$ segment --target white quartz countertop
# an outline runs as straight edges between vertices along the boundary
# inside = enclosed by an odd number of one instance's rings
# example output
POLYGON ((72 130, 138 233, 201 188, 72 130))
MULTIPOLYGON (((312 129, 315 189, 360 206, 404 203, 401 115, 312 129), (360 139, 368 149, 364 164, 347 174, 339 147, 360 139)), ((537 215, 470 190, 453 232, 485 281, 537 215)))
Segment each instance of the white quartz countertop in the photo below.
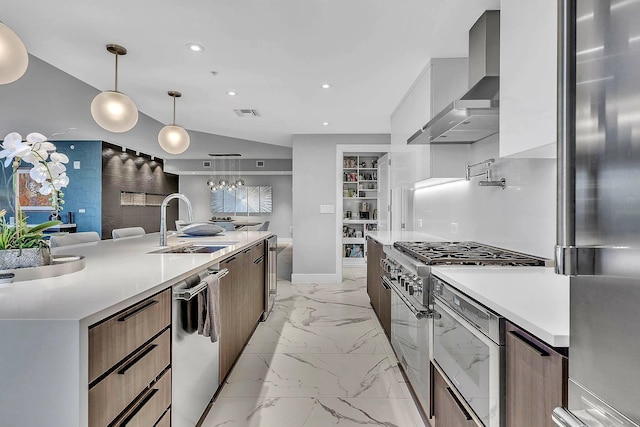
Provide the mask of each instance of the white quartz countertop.
POLYGON ((542 340, 553 347, 569 347, 569 277, 555 274, 554 268, 538 267, 444 267, 432 267, 431 272, 448 283, 542 340))
POLYGON ((446 241, 446 239, 414 231, 372 231, 365 234, 384 245, 391 245, 396 242, 404 241, 417 242, 421 242, 432 241, 430 242, 446 241))
POLYGON ((144 236, 113 240, 107 240, 65 248, 55 248, 53 254, 85 255, 86 266, 83 270, 62 276, 0 285, 0 320, 82 320, 89 324, 116 312, 139 300, 155 293, 227 257, 243 248, 271 236, 272 232, 244 231, 227 231, 223 235, 195 238, 174 236, 167 239, 170 246, 185 244, 192 242, 233 243, 226 248, 213 253, 193 254, 148 253, 159 249, 159 233, 148 234, 144 236))

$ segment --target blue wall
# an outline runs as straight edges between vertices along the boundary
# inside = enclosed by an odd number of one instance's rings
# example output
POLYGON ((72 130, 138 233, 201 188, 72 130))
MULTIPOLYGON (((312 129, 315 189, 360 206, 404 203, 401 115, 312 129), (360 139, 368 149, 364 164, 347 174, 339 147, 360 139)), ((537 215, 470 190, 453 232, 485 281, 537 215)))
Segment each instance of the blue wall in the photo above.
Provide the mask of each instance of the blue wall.
MULTIPOLYGON (((58 152, 66 154, 70 159, 67 165, 67 174, 70 181, 68 186, 63 191, 65 195, 64 200, 63 210, 60 214, 63 222, 67 224, 68 212, 73 212, 74 221, 77 225, 77 231, 95 231, 101 234, 102 194, 102 141, 53 141, 57 148, 58 152), (73 161, 80 161, 80 169, 74 169, 73 161), (79 213, 79 209, 84 209, 86 213, 79 213)), ((40 223, 48 220, 49 213, 32 211, 26 213, 30 224, 40 223)))

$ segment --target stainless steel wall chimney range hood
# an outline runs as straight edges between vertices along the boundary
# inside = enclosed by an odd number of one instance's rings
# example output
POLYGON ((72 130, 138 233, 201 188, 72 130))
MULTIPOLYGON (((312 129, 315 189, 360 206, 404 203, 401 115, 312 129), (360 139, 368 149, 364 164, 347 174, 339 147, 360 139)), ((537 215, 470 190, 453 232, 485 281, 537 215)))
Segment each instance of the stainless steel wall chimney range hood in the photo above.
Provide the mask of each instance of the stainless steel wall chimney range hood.
POLYGON ((478 19, 469 32, 469 91, 459 99, 451 103, 408 139, 407 144, 437 144, 470 143, 478 141, 499 132, 499 80, 500 58, 500 11, 495 11, 487 11, 478 19))

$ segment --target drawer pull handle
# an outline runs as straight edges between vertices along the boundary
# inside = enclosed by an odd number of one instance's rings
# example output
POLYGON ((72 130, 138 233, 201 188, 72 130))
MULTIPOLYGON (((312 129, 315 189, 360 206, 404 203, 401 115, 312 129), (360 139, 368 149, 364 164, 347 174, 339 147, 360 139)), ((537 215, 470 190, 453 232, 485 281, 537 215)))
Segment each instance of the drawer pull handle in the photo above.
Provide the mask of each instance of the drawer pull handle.
POLYGON ((228 259, 222 262, 226 263, 230 263, 234 261, 235 259, 236 261, 236 257, 233 257, 228 259))
POLYGON ((539 355, 541 357, 545 357, 549 356, 549 353, 530 341, 526 338, 516 331, 509 331, 509 334, 516 338, 532 351, 539 355))
POLYGON ((447 390, 461 411, 466 418, 466 420, 472 420, 472 418, 468 412, 464 407, 450 387, 446 387, 447 390))
POLYGON ((120 425, 121 427, 125 427, 127 426, 129 422, 131 422, 140 411, 153 397, 159 390, 160 389, 154 388, 148 393, 137 407, 120 425))
POLYGON ((261 256, 261 257, 254 261, 252 262, 255 264, 259 264, 263 262, 264 260, 264 256, 261 256))
POLYGON ((157 344, 153 344, 145 349, 145 350, 141 352, 128 363, 119 370, 118 373, 119 375, 123 375, 136 364, 147 355, 153 351, 158 346, 157 344))
POLYGON ((160 303, 159 302, 158 300, 152 300, 140 306, 123 316, 117 319, 120 322, 124 322, 140 313, 145 310, 156 304, 160 303))
POLYGON ((246 249, 243 251, 241 252, 244 254, 246 254, 252 251, 253 248, 250 248, 246 249))

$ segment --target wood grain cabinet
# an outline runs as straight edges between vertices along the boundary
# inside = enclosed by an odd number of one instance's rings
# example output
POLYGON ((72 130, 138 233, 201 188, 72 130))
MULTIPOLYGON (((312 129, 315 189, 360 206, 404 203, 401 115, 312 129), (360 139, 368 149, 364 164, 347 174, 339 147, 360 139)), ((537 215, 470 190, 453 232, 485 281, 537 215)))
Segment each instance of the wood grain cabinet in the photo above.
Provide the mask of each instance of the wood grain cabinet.
POLYGON ((556 349, 547 345, 532 335, 507 321, 506 328, 506 425, 524 427, 553 427, 555 423, 551 419, 551 413, 555 407, 567 405, 568 369, 568 360, 566 356, 566 349, 556 349))
POLYGON ((220 263, 220 268, 225 268, 229 270, 229 274, 220 279, 220 318, 221 322, 220 349, 220 380, 224 379, 231 369, 252 334, 262 315, 264 307, 265 265, 265 258, 264 254, 265 246, 264 241, 243 250, 220 263))
POLYGON ((241 295, 236 291, 239 286, 235 286, 243 279, 241 273, 243 269, 241 254, 237 254, 219 263, 221 269, 227 268, 229 273, 221 279, 219 284, 220 312, 220 328, 221 332, 219 341, 220 369, 220 380, 224 379, 230 370, 241 348, 240 343, 242 332, 241 324, 238 318, 238 314, 241 310, 241 295))
POLYGON ((90 327, 88 332, 89 346, 89 426, 125 425, 129 426, 144 425, 153 425, 160 420, 171 404, 171 304, 172 290, 168 289, 132 306, 90 327))
POLYGON ((380 310, 379 305, 379 281, 380 279, 378 275, 379 257, 377 253, 377 242, 369 237, 366 238, 367 249, 367 293, 370 299, 370 303, 377 316, 380 310))
POLYGON ((390 337, 391 325, 391 290, 384 287, 380 277, 385 274, 381 266, 380 261, 386 257, 382 244, 367 236, 367 291, 374 311, 378 317, 387 336, 390 337))
MULTIPOLYGON (((435 419, 435 427, 477 427, 472 418, 464 407, 457 396, 440 374, 437 369, 432 369, 433 375, 433 411, 435 419)), ((515 427, 517 424, 511 425, 515 427)))

